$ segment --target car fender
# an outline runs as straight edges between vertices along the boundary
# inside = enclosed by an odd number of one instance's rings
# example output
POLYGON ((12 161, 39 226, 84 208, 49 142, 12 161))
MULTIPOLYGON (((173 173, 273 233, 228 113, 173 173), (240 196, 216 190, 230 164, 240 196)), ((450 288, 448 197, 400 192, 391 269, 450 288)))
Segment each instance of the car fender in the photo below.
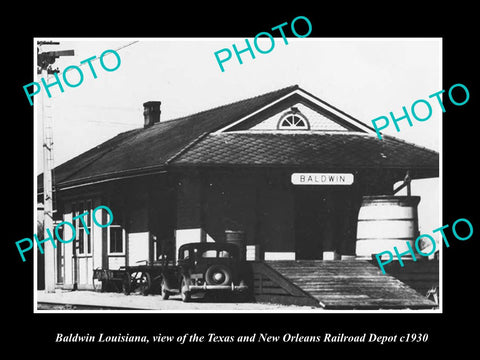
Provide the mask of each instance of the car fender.
POLYGON ((169 272, 165 272, 161 274, 166 288, 168 290, 179 290, 180 284, 178 280, 178 278, 175 273, 169 272))

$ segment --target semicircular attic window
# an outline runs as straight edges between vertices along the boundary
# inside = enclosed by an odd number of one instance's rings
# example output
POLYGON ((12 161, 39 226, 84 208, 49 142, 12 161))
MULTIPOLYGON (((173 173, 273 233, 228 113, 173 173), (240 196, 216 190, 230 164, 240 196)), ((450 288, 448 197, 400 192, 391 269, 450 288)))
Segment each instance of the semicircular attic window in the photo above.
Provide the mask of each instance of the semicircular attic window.
POLYGON ((285 113, 281 116, 278 122, 277 128, 280 130, 310 130, 310 125, 306 117, 295 109, 293 109, 285 113))

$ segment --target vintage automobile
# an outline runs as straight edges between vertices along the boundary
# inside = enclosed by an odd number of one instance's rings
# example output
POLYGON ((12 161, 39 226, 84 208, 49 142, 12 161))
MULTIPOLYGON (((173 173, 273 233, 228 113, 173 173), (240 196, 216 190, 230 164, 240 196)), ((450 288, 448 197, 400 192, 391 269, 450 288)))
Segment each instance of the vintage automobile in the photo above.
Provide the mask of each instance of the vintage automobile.
POLYGON ((207 242, 209 243, 190 243, 182 245, 179 249, 178 254, 177 266, 171 267, 164 267, 161 284, 161 293, 162 299, 168 299, 170 295, 180 293, 183 301, 186 302, 190 300, 192 293, 201 292, 246 292, 248 288, 245 281, 245 262, 240 259, 240 250, 235 244, 227 243, 207 242))

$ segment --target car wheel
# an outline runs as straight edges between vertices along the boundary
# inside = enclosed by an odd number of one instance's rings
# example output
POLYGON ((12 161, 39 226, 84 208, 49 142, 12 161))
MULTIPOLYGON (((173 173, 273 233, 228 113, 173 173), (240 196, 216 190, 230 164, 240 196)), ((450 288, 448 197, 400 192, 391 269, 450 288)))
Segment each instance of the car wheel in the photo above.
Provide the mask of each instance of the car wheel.
POLYGON ((123 292, 125 295, 129 295, 131 291, 131 281, 130 274, 127 272, 124 276, 122 282, 122 288, 123 292))
POLYGON ((232 275, 230 269, 225 266, 220 264, 216 264, 208 268, 205 274, 205 280, 208 285, 226 285, 230 284, 232 279, 232 275))
POLYGON ((162 278, 161 287, 161 296, 162 300, 168 300, 170 295, 169 291, 167 290, 166 289, 166 283, 164 278, 162 278))
POLYGON ((92 281, 93 286, 93 290, 96 292, 104 292, 104 283, 103 281, 98 279, 98 277, 94 274, 92 281))
POLYGON ((181 297, 183 302, 189 302, 191 298, 191 294, 190 291, 187 290, 186 281, 184 277, 182 278, 181 287, 181 297))
POLYGON ((140 293, 145 296, 149 294, 151 287, 151 279, 150 274, 146 272, 142 272, 142 274, 140 280, 140 293))

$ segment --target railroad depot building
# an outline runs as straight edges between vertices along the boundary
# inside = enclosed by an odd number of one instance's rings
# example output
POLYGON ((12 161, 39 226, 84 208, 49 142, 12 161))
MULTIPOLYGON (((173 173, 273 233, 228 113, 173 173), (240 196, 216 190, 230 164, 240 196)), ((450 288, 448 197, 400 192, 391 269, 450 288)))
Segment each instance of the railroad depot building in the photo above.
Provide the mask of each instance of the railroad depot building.
MULTIPOLYGON (((144 104, 144 127, 122 133, 55 168, 56 221, 72 221, 73 217, 102 205, 109 206, 114 216, 113 222, 107 229, 94 226, 89 218, 85 229, 79 219, 75 220, 76 240, 66 244, 58 244, 55 256, 55 280, 58 287, 68 289, 91 289, 93 269, 115 269, 144 260, 153 261, 164 255, 175 257, 179 246, 187 242, 225 241, 229 231, 242 231, 247 245, 246 260, 270 261, 313 260, 339 260, 350 261, 385 250, 416 235, 416 198, 398 197, 400 207, 408 206, 412 220, 404 227, 409 234, 395 233, 374 241, 357 236, 359 209, 368 201, 395 203, 393 184, 404 179, 407 172, 412 179, 430 178, 439 176, 439 155, 435 152, 386 135, 380 141, 373 129, 296 85, 173 120, 161 121, 160 101, 149 101, 144 104)), ((63 239, 71 239, 71 230, 65 226, 63 239)), ((42 176, 39 176, 39 202, 42 202, 42 176)))

